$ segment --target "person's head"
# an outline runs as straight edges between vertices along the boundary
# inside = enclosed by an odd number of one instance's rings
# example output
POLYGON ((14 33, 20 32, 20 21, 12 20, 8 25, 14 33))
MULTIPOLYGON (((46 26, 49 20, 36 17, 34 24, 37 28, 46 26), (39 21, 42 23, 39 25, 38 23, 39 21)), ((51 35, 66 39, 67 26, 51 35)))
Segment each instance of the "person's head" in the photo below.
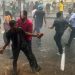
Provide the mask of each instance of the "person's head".
POLYGON ((38 4, 40 2, 36 1, 35 4, 38 4))
POLYGON ((38 10, 43 10, 43 4, 39 4, 38 6, 38 10))
POLYGON ((24 9, 21 13, 21 18, 23 19, 27 19, 27 11, 25 10, 24 9))
POLYGON ((63 1, 61 1, 59 2, 63 4, 63 1))
POLYGON ((16 21, 15 20, 11 20, 9 23, 10 28, 12 28, 16 27, 16 21))
POLYGON ((6 16, 10 15, 12 18, 12 15, 10 11, 5 11, 5 16, 6 16))
POLYGON ((5 16, 8 16, 9 12, 10 11, 5 11, 5 16))
POLYGON ((62 13, 61 12, 57 12, 56 17, 58 18, 62 17, 62 13))
POLYGON ((69 8, 68 11, 69 14, 73 13, 72 12, 72 8, 69 8))

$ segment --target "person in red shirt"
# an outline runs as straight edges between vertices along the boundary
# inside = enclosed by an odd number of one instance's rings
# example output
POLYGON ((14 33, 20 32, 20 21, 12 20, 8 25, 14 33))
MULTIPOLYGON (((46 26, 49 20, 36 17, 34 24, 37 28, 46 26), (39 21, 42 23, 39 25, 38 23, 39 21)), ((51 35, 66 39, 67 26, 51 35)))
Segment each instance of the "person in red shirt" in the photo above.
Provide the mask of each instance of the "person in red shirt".
MULTIPOLYGON (((29 61, 30 65, 32 69, 32 71, 40 71, 40 67, 37 63, 36 59, 32 51, 32 41, 31 43, 32 39, 32 35, 25 35, 25 39, 27 43, 28 47, 28 51, 27 51, 26 55, 29 61)), ((20 15, 20 17, 17 21, 16 27, 20 27, 24 30, 23 31, 27 32, 32 33, 33 28, 32 30, 33 26, 32 21, 27 18, 27 11, 23 10, 23 14, 20 15)))
MULTIPOLYGON (((33 33, 32 32, 33 28, 32 30, 33 26, 32 21, 28 19, 24 16, 25 17, 20 17, 17 21, 17 22, 16 26, 19 27, 21 27, 24 31, 29 32, 33 33)), ((31 41, 32 40, 32 36, 30 35, 26 35, 25 38, 27 41, 31 41)))

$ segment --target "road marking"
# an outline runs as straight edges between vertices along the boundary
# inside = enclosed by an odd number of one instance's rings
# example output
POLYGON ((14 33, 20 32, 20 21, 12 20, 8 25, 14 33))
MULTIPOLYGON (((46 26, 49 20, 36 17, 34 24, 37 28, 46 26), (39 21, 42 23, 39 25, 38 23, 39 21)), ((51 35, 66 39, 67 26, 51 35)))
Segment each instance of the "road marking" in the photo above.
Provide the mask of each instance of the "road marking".
POLYGON ((65 67, 65 46, 63 49, 63 54, 61 56, 61 63, 60 67, 61 71, 64 71, 65 67))

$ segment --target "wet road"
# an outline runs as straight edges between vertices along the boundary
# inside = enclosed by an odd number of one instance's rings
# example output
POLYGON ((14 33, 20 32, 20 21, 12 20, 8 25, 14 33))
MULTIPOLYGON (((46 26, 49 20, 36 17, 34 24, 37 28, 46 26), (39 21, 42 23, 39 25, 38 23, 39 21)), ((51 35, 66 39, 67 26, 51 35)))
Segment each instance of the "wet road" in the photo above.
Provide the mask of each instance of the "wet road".
MULTIPOLYGON (((41 32, 45 33, 44 34, 44 35, 41 40, 41 46, 38 46, 37 43, 37 38, 33 38, 32 45, 33 51, 35 55, 39 65, 41 66, 42 70, 41 70, 39 75, 75 75, 75 70, 74 72, 75 68, 75 49, 74 51, 75 47, 75 39, 73 39, 72 44, 70 48, 66 48, 66 59, 65 70, 63 71, 60 70, 60 64, 61 56, 59 56, 56 54, 58 51, 57 47, 53 38, 55 33, 55 31, 53 28, 52 30, 47 28, 52 25, 54 20, 55 19, 52 19, 48 18, 47 20, 47 24, 42 26, 41 32)), ((10 59, 9 60, 10 56, 12 56, 11 50, 7 50, 9 49, 7 48, 3 55, 0 55, 0 73, 1 73, 0 75, 11 75, 10 71, 12 67, 12 59, 10 59)), ((30 72, 30 68, 28 62, 26 58, 23 54, 21 51, 18 62, 18 66, 19 70, 20 70, 18 75, 37 75, 35 74, 30 72)), ((64 34, 62 38, 62 43, 64 48, 65 44, 65 42, 66 44, 69 38, 70 33, 70 29, 67 29, 64 34)), ((2 33, 0 36, 1 39, 0 40, 1 43, 0 44, 1 46, 3 42, 2 39, 2 33)))

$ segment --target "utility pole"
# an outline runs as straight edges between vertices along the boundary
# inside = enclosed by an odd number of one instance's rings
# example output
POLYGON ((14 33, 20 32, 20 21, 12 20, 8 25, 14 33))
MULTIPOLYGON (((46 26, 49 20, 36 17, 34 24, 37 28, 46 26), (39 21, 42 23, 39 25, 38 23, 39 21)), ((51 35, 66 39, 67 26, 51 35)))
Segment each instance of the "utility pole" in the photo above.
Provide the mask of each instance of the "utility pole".
POLYGON ((21 9, 21 0, 17 0, 18 4, 19 12, 21 9))

